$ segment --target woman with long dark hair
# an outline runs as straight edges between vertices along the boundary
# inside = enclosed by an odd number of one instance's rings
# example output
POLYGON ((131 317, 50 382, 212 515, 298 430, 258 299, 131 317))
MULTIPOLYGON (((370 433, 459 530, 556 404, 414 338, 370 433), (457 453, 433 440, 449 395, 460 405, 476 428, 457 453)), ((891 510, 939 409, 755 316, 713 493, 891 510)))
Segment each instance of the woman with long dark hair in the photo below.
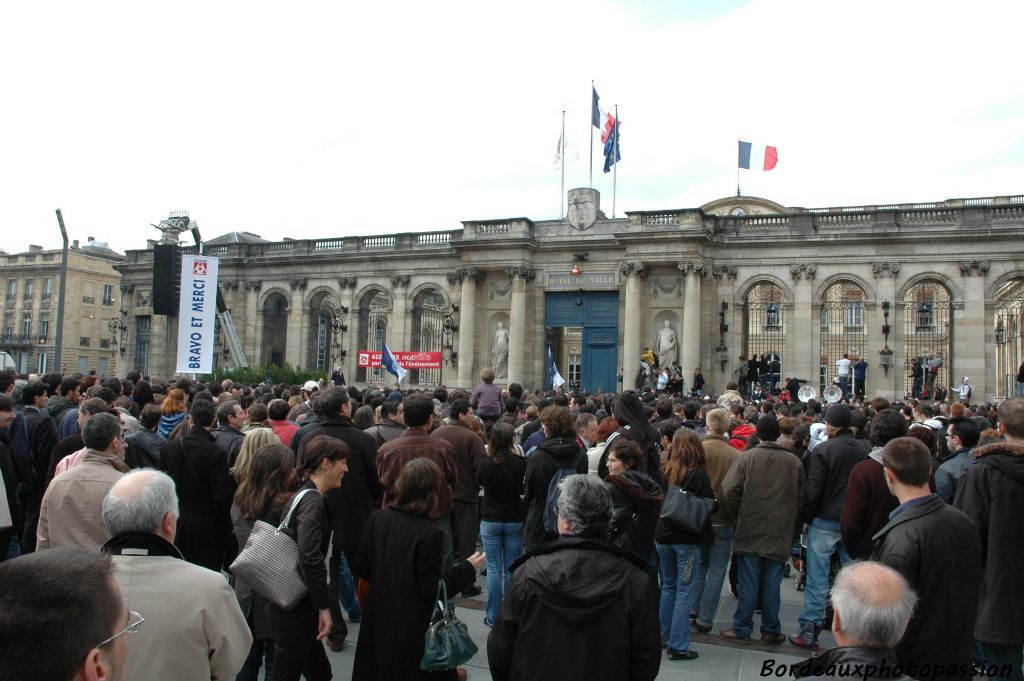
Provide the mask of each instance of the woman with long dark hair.
POLYGON ((480 512, 480 533, 487 560, 487 584, 488 598, 484 623, 492 627, 511 579, 510 565, 523 554, 523 526, 526 516, 526 506, 522 499, 524 478, 528 461, 514 453, 514 428, 508 423, 498 422, 492 428, 487 457, 479 459, 476 480, 483 490, 480 512))
MULTIPOLYGON (((669 660, 691 660, 697 658, 697 652, 690 649, 691 636, 689 614, 693 608, 697 582, 700 572, 700 546, 709 546, 714 541, 710 518, 700 533, 694 533, 683 529, 662 518, 658 518, 655 535, 662 584, 659 614, 662 644, 667 646, 669 660)), ((663 466, 663 475, 668 484, 677 486, 698 497, 714 499, 714 493, 707 470, 704 449, 696 432, 687 428, 680 428, 675 433, 669 458, 663 466)))
POLYGON ((419 679, 456 680, 456 669, 440 672, 423 672, 419 666, 424 650, 424 636, 430 621, 440 580, 444 580, 449 595, 460 592, 474 580, 475 572, 484 563, 484 555, 478 552, 459 562, 446 572, 442 573, 443 531, 428 515, 437 507, 442 475, 436 463, 426 458, 415 458, 404 465, 397 479, 395 503, 370 515, 365 526, 353 573, 369 582, 369 593, 359 634, 352 675, 352 681, 403 681, 419 679))
MULTIPOLYGON (((272 432, 267 430, 270 439, 253 452, 245 446, 254 442, 259 438, 248 435, 243 443, 244 461, 240 453, 238 467, 232 470, 238 484, 231 511, 235 535, 239 546, 245 546, 256 520, 262 520, 273 514, 277 515, 290 496, 289 485, 294 476, 295 457, 289 448, 283 446, 272 432)), ((265 659, 267 678, 271 677, 274 641, 265 600, 242 579, 235 577, 236 596, 253 634, 253 643, 249 654, 235 681, 256 681, 260 667, 265 659)))
POLYGON ((324 499, 325 493, 340 486, 347 469, 348 445, 334 437, 316 436, 304 448, 302 465, 296 473, 300 487, 284 506, 274 524, 279 524, 294 506, 287 533, 295 538, 299 551, 299 568, 309 592, 293 609, 284 610, 269 602, 268 609, 274 637, 272 681, 297 681, 303 676, 309 681, 324 681, 332 678, 331 668, 321 641, 329 634, 332 624, 329 605, 326 554, 331 532, 324 499))
POLYGON ((618 398, 613 407, 613 416, 619 424, 618 430, 607 439, 605 449, 598 464, 598 474, 603 480, 608 476, 607 461, 608 448, 617 437, 627 437, 639 446, 644 457, 643 465, 640 469, 658 482, 664 490, 665 486, 660 470, 661 464, 661 437, 659 431, 650 422, 635 392, 627 390, 618 398))
POLYGON ((588 464, 587 456, 576 436, 575 422, 567 408, 555 405, 545 407, 541 414, 542 427, 545 439, 536 447, 527 464, 524 483, 524 499, 528 506, 524 530, 524 548, 528 551, 537 546, 557 538, 557 531, 553 525, 551 509, 546 508, 551 480, 564 468, 573 468, 577 473, 586 474, 588 464), (551 519, 545 527, 545 515, 551 519))

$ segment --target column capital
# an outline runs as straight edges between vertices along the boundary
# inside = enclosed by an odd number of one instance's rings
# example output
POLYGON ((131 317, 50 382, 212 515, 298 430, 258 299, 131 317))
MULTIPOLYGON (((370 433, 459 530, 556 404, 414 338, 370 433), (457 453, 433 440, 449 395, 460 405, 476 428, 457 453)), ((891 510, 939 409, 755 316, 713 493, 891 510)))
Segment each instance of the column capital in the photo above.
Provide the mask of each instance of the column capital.
POLYGON ((890 261, 872 262, 872 271, 874 278, 890 277, 895 278, 897 277, 901 266, 899 262, 890 261))
POLYGON ((646 278, 649 272, 645 263, 640 261, 625 261, 621 263, 619 268, 621 273, 627 277, 636 275, 642 278, 646 278))
POLYGON ((299 290, 306 290, 307 286, 307 279, 303 278, 304 279, 296 279, 290 280, 289 284, 292 291, 299 290))
POLYGON ((529 281, 535 278, 536 274, 535 270, 527 265, 523 264, 521 265, 514 265, 505 267, 504 272, 510 278, 514 280, 518 278, 524 281, 529 281))
POLYGON ((724 265, 719 267, 714 267, 712 270, 712 274, 715 279, 737 279, 737 267, 734 265, 724 265))
POLYGON ((460 284, 467 279, 471 280, 478 283, 485 279, 485 273, 480 269, 476 267, 460 267, 446 275, 450 285, 460 284))
POLYGON ((686 274, 692 273, 700 277, 706 276, 707 268, 703 259, 697 259, 695 260, 677 262, 678 269, 686 274))
POLYGON ((394 275, 390 277, 390 281, 392 288, 404 287, 408 286, 411 280, 411 275, 394 275))
POLYGON ((246 289, 252 292, 259 292, 262 287, 262 281, 258 280, 254 281, 250 281, 246 283, 246 289))
POLYGON ((812 280, 815 278, 816 268, 816 264, 808 263, 794 263, 789 266, 792 279, 795 280, 803 279, 812 280))
POLYGON ((340 289, 354 289, 357 284, 357 278, 353 276, 346 276, 338 279, 338 284, 340 289))
POLYGON ((984 277, 990 268, 990 262, 987 260, 976 260, 966 261, 967 260, 958 262, 961 276, 965 277, 973 275, 984 277))

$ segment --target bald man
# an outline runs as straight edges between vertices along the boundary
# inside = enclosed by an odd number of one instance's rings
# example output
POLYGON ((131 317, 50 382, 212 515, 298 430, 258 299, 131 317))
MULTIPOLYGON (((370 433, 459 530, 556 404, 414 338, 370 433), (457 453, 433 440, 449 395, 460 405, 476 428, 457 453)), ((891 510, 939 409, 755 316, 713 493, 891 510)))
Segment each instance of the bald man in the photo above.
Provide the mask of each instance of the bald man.
POLYGON ((178 519, 178 501, 173 480, 164 473, 149 469, 139 469, 126 475, 113 485, 102 504, 102 521, 111 538, 102 549, 112 555, 116 569, 115 574, 123 592, 128 609, 146 613, 146 624, 132 639, 127 659, 127 678, 163 680, 190 679, 234 679, 246 660, 253 639, 234 593, 220 573, 186 562, 173 543, 178 519))
POLYGON ((866 561, 855 563, 842 569, 836 578, 831 597, 834 606, 833 633, 838 646, 806 661, 795 668, 792 673, 798 678, 819 679, 853 677, 868 679, 883 678, 892 681, 909 681, 910 675, 894 673, 900 665, 894 649, 906 630, 917 600, 915 593, 900 573, 881 563, 866 561))

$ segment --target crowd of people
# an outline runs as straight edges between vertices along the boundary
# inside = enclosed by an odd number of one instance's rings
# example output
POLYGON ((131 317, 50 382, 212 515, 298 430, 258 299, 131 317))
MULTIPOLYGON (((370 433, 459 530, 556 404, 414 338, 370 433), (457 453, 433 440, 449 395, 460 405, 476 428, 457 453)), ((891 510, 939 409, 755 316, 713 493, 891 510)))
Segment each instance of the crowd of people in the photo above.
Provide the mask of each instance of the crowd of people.
POLYGON ((820 653, 791 672, 798 677, 834 678, 837 665, 871 665, 878 678, 1021 678, 1024 619, 1024 549, 1017 523, 1024 510, 1024 399, 1008 399, 998 405, 862 398, 854 362, 836 404, 749 398, 734 382, 720 395, 699 399, 648 389, 611 394, 526 392, 516 383, 502 388, 488 368, 473 391, 364 389, 310 380, 300 386, 151 380, 138 374, 106 381, 83 375, 0 376, 0 679, 259 679, 331 679, 329 652, 346 650, 349 623, 359 622, 352 679, 465 678, 465 670, 423 671, 424 638, 439 591, 475 598, 486 575, 487 662, 493 679, 585 678, 654 680, 663 662, 695 660, 694 634, 713 634, 738 646, 751 643, 758 611, 760 643, 820 653), (293 537, 306 595, 292 608, 281 608, 230 568, 261 521, 293 537), (797 622, 780 622, 781 581, 790 561, 800 572, 804 603, 797 622), (679 496, 709 501, 696 527, 683 526, 663 510, 679 496), (727 579, 737 601, 728 626, 713 633, 727 579), (840 647, 819 652, 819 633, 828 627, 840 647))

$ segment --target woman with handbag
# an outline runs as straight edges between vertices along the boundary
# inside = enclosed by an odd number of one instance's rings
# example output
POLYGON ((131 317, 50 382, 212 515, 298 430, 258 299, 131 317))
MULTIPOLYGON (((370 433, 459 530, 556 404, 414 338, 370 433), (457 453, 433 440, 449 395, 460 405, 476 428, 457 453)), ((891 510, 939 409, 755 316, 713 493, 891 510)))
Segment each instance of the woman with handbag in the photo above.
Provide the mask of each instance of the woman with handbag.
POLYGON ((611 443, 607 457, 608 477, 604 480, 613 500, 614 512, 610 541, 622 548, 634 552, 649 562, 655 583, 657 579, 655 571, 655 531, 664 495, 658 483, 641 470, 644 460, 640 447, 634 441, 619 437, 611 443))
MULTIPOLYGON (((301 486, 285 506, 280 516, 286 517, 294 506, 286 533, 293 536, 298 547, 299 570, 308 592, 297 605, 287 611, 269 602, 268 609, 275 642, 273 658, 272 681, 297 681, 303 676, 309 681, 325 681, 332 678, 332 671, 321 641, 329 634, 332 624, 329 603, 326 557, 331 531, 323 495, 328 491, 340 486, 347 469, 348 445, 335 437, 319 436, 312 439, 304 449, 302 466, 297 471, 301 486)), ((265 519, 275 526, 280 518, 265 519)))
POLYGON ((427 458, 415 458, 404 465, 396 481, 396 499, 393 505, 373 512, 367 519, 353 573, 369 582, 369 592, 359 633, 352 674, 352 681, 407 681, 417 679, 457 679, 457 670, 453 668, 440 672, 428 672, 421 669, 425 648, 424 640, 442 581, 448 594, 459 593, 474 580, 476 570, 484 564, 485 555, 478 552, 459 562, 446 572, 442 572, 443 543, 442 530, 428 515, 437 506, 442 476, 437 464, 427 458))
MULTIPOLYGON (((290 496, 289 483, 293 479, 295 458, 290 449, 282 445, 270 429, 261 429, 269 435, 264 445, 254 451, 248 446, 259 440, 258 430, 246 435, 234 474, 238 485, 231 510, 234 530, 239 546, 245 547, 256 521, 280 514, 281 509, 290 496)), ((236 575, 234 585, 237 598, 253 635, 253 643, 248 657, 236 677, 236 681, 257 681, 260 666, 265 661, 268 679, 272 668, 274 642, 267 612, 267 602, 246 580, 236 575)))
POLYGON ((691 637, 689 614, 692 608, 700 569, 700 548, 714 543, 710 515, 717 507, 717 503, 709 504, 700 500, 714 500, 714 493, 706 467, 705 454, 700 440, 695 432, 687 428, 679 428, 674 435, 669 460, 663 465, 663 475, 669 486, 662 512, 656 526, 655 535, 662 584, 659 614, 662 644, 668 647, 667 653, 670 660, 691 660, 697 658, 697 651, 690 649, 691 637), (693 518, 702 516, 704 521, 699 529, 693 527, 693 518), (697 509, 696 513, 686 513, 686 506, 697 509), (677 522, 667 519, 666 515, 678 518, 677 522), (685 529, 683 524, 692 526, 685 529))
POLYGON ((492 427, 488 455, 479 460, 476 481, 484 489, 480 511, 480 534, 487 557, 487 586, 488 596, 484 623, 492 627, 512 578, 509 567, 523 554, 523 525, 526 515, 526 506, 522 498, 527 460, 514 454, 514 429, 510 424, 499 422, 492 427))

